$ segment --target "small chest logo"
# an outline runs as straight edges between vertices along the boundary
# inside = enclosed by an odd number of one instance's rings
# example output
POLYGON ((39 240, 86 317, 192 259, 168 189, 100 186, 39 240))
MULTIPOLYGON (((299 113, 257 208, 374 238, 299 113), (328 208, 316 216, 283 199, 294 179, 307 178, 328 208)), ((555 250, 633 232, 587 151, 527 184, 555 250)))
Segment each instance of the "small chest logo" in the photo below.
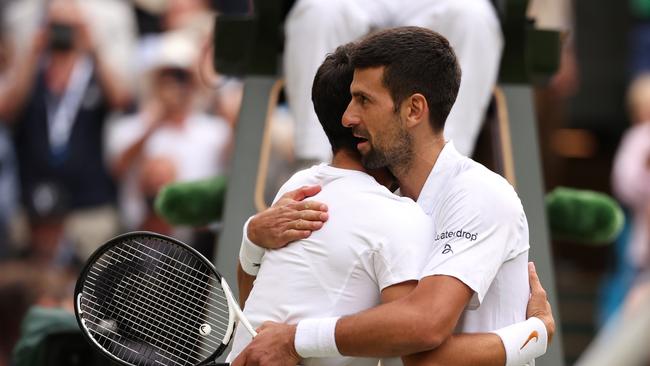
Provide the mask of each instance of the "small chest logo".
POLYGON ((451 245, 447 243, 444 247, 442 253, 443 254, 449 254, 449 253, 453 254, 453 251, 451 245))

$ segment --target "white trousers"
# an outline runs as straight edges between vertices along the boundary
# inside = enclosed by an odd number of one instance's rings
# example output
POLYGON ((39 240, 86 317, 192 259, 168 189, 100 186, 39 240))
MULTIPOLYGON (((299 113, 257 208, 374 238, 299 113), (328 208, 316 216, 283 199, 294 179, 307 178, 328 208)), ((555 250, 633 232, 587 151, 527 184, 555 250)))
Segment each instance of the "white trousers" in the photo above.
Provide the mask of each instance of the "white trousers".
POLYGON ((445 135, 447 139, 453 139, 457 150, 466 155, 471 155, 478 132, 497 77, 503 42, 500 26, 495 10, 489 0, 298 0, 288 15, 285 27, 286 34, 284 64, 287 97, 295 122, 295 152, 297 158, 329 161, 331 157, 331 148, 316 117, 311 100, 311 87, 315 73, 327 54, 340 45, 358 39, 374 29, 401 26, 420 26, 434 30, 447 38, 457 54, 462 71, 461 84, 457 100, 446 122, 445 135))

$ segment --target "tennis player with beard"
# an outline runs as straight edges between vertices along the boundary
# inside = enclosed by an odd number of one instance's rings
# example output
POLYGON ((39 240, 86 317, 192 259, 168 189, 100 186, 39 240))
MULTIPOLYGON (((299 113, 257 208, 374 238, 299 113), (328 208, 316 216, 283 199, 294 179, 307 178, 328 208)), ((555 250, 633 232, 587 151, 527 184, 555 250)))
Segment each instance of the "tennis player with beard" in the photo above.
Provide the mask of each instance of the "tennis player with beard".
MULTIPOLYGON (((325 226, 309 235, 309 231, 320 226, 314 216, 323 217, 318 209, 301 211, 302 219, 293 230, 295 235, 307 236, 281 250, 266 251, 259 267, 259 273, 252 258, 258 255, 242 246, 241 269, 248 274, 240 273, 240 293, 245 300, 255 273, 257 277, 244 307, 245 314, 254 326, 260 326, 265 320, 293 324, 308 318, 326 318, 330 328, 322 327, 310 335, 316 338, 333 331, 337 318, 404 297, 414 288, 424 266, 430 263, 431 254, 445 251, 444 241, 435 240, 433 223, 412 200, 396 196, 376 182, 391 183, 382 170, 369 171, 363 167, 356 145, 363 141, 353 137, 350 130, 340 125, 341 118, 351 98, 349 87, 354 72, 348 56, 353 46, 347 44, 327 58, 317 73, 312 91, 312 97, 318 117, 332 145, 334 157, 331 165, 320 165, 297 173, 282 188, 276 198, 276 202, 300 192, 303 186, 318 185, 323 188, 314 198, 327 204, 329 218, 325 226), (374 174, 376 180, 366 173, 374 174)), ((461 364, 503 365, 506 355, 501 338, 494 333, 456 335, 434 351, 407 358, 411 363, 424 360, 452 365, 461 364)), ((377 358, 352 358, 330 353, 329 357, 303 359, 302 364, 376 364, 377 358)), ((228 360, 232 361, 251 340, 246 331, 237 331, 228 360)), ((551 317, 545 297, 533 298, 533 311, 539 311, 551 317)), ((457 316, 444 321, 454 328, 457 316)), ((291 363, 299 358, 293 350, 293 356, 284 361, 291 363)), ((524 301, 519 312, 524 314, 526 305, 524 301)), ((303 208, 311 203, 305 200, 303 208)))

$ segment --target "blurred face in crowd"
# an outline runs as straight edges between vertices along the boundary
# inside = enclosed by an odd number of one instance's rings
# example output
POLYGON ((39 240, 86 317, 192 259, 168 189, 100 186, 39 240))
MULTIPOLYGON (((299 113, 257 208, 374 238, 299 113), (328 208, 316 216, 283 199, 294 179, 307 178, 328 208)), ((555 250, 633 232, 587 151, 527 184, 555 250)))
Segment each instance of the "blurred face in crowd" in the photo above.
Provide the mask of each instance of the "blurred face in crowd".
POLYGON ((168 111, 176 111, 185 109, 191 105, 194 93, 194 77, 190 70, 179 68, 164 68, 157 71, 155 75, 154 86, 154 90, 159 100, 165 107, 168 111))
POLYGON ((409 162, 412 155, 412 139, 407 130, 404 122, 400 115, 400 109, 397 109, 388 89, 383 84, 384 67, 374 67, 362 69, 356 69, 350 89, 352 95, 352 99, 343 116, 343 125, 352 129, 354 136, 363 140, 356 146, 362 156, 362 162, 367 169, 374 169, 387 166, 392 167, 401 166, 409 162))

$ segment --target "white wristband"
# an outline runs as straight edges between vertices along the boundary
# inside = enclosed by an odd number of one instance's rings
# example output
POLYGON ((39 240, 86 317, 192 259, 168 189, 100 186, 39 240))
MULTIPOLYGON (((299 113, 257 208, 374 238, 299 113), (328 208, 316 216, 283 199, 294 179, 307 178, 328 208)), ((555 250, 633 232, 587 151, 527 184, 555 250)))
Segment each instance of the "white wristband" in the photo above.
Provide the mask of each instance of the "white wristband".
POLYGON ((336 345, 335 336, 335 328, 339 317, 330 317, 332 318, 312 319, 305 319, 300 321, 297 326, 294 344, 296 351, 302 358, 323 357, 339 357, 341 356, 336 345))
POLYGON ((259 270, 260 264, 266 250, 250 241, 247 235, 247 229, 251 218, 249 218, 243 226, 242 242, 240 248, 239 259, 242 269, 248 274, 252 276, 256 276, 259 270))
POLYGON ((532 317, 525 321, 516 323, 492 332, 498 335, 501 339, 504 345, 506 354, 506 366, 519 366, 529 364, 533 359, 542 355, 546 352, 548 339, 546 327, 540 318, 532 317))

